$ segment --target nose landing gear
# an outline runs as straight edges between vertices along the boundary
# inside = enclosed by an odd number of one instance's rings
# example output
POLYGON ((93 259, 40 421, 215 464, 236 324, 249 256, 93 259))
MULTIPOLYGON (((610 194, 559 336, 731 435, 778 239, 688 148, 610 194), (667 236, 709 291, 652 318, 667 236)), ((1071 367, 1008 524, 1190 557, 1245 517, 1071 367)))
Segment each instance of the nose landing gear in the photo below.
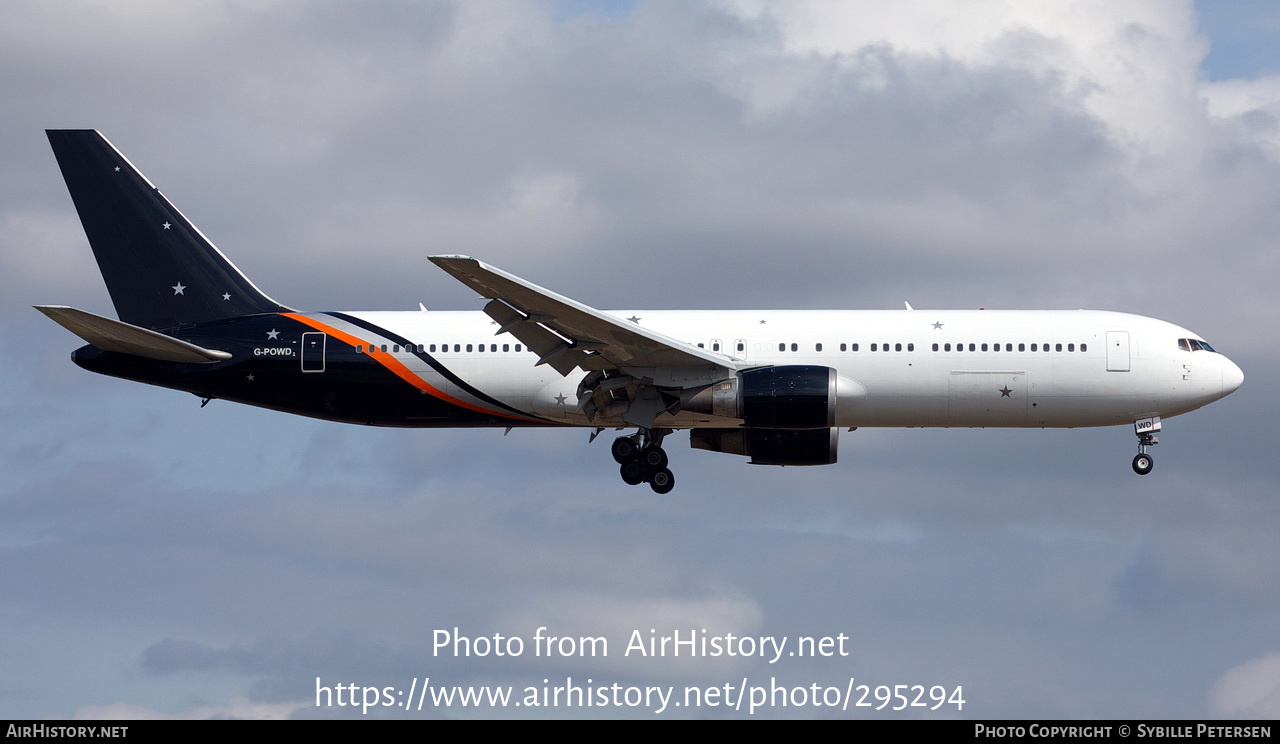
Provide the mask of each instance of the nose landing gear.
POLYGON ((641 429, 636 435, 616 438, 611 448, 612 455, 620 465, 620 474, 623 481, 629 485, 636 485, 647 481, 654 492, 661 494, 669 493, 674 487, 675 481, 674 476, 668 467, 669 458, 661 446, 662 439, 671 432, 670 429, 641 429))
POLYGON ((1159 417, 1151 417, 1135 421, 1135 432, 1139 439, 1138 452, 1132 462, 1132 467, 1135 473, 1142 475, 1150 474, 1154 466, 1153 457, 1147 453, 1146 448, 1158 444, 1158 439, 1153 435, 1162 429, 1159 417))

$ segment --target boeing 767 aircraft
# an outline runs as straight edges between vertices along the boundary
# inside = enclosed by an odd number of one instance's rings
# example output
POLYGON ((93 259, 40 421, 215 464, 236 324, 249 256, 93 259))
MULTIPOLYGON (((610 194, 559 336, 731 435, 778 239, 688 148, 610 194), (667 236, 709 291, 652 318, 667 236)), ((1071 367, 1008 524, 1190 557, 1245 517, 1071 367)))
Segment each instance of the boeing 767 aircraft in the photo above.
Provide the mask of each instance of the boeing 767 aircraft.
POLYGON ((1147 475, 1163 419, 1192 411, 1234 392, 1244 381, 1240 368, 1191 331, 1164 321, 1119 312, 952 310, 846 311, 751 310, 715 311, 597 310, 467 256, 435 255, 430 261, 489 300, 480 311, 301 312, 278 303, 256 287, 104 137, 93 130, 49 130, 48 136, 120 320, 64 306, 37 306, 42 312, 89 343, 71 355, 76 364, 91 371, 221 399, 335 421, 401 427, 508 427, 569 426, 636 431, 616 439, 611 449, 624 481, 667 493, 675 484, 662 443, 676 429, 689 429, 692 447, 750 457, 754 465, 822 465, 836 462, 838 429, 864 427, 1072 427, 1132 425, 1139 440, 1133 470, 1147 475))

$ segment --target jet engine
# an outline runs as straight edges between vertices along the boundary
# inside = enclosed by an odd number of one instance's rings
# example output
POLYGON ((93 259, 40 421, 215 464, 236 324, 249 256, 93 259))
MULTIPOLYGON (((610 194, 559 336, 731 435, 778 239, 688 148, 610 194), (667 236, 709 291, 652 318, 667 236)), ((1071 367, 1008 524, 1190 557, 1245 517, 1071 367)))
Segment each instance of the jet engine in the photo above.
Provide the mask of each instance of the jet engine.
POLYGON ((787 466, 804 466, 833 464, 837 461, 838 429, 833 428, 803 429, 728 428, 722 429, 701 428, 690 430, 691 447, 732 454, 750 456, 752 464, 787 466))
POLYGON ((839 376, 834 368, 812 365, 786 365, 746 370, 731 378, 691 392, 682 403, 681 409, 741 420, 741 428, 702 428, 691 431, 691 445, 696 448, 749 456, 755 464, 790 465, 810 465, 831 464, 837 460, 837 425, 847 425, 850 412, 866 397, 866 389, 855 381, 839 376))

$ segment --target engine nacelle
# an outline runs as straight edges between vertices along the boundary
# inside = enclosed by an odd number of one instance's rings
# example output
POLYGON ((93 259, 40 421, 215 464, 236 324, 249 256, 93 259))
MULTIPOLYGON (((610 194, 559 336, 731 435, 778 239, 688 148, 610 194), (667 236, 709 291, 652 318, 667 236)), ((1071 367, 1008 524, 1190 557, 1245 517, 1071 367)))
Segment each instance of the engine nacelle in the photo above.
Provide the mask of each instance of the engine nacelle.
POLYGON ((715 429, 703 428, 690 430, 691 447, 732 454, 750 456, 752 464, 787 466, 808 466, 834 464, 837 460, 838 438, 838 427, 806 429, 738 428, 715 429))
POLYGON ((836 387, 837 372, 831 367, 792 365, 749 370, 739 373, 741 417, 746 426, 776 429, 804 429, 833 427, 835 420, 837 396, 836 387))
POLYGON ((837 409, 847 418, 866 396, 866 389, 855 381, 839 376, 834 368, 812 365, 785 365, 746 370, 730 378, 698 390, 687 392, 681 404, 683 410, 740 420, 745 427, 772 429, 820 429, 847 424, 837 422, 837 409))

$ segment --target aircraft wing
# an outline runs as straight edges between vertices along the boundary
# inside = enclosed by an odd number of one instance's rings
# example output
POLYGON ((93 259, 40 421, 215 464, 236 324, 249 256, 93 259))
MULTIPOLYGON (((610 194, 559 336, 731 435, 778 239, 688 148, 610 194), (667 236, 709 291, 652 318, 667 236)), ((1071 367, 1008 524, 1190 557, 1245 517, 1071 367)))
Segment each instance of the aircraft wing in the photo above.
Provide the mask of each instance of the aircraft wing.
POLYGON ((509 332, 540 356, 538 364, 547 363, 565 376, 576 367, 588 370, 664 367, 670 368, 715 367, 731 370, 738 369, 737 360, 670 337, 626 320, 609 315, 467 256, 441 255, 428 257, 431 261, 490 301, 483 310, 499 325, 498 333, 509 332))

